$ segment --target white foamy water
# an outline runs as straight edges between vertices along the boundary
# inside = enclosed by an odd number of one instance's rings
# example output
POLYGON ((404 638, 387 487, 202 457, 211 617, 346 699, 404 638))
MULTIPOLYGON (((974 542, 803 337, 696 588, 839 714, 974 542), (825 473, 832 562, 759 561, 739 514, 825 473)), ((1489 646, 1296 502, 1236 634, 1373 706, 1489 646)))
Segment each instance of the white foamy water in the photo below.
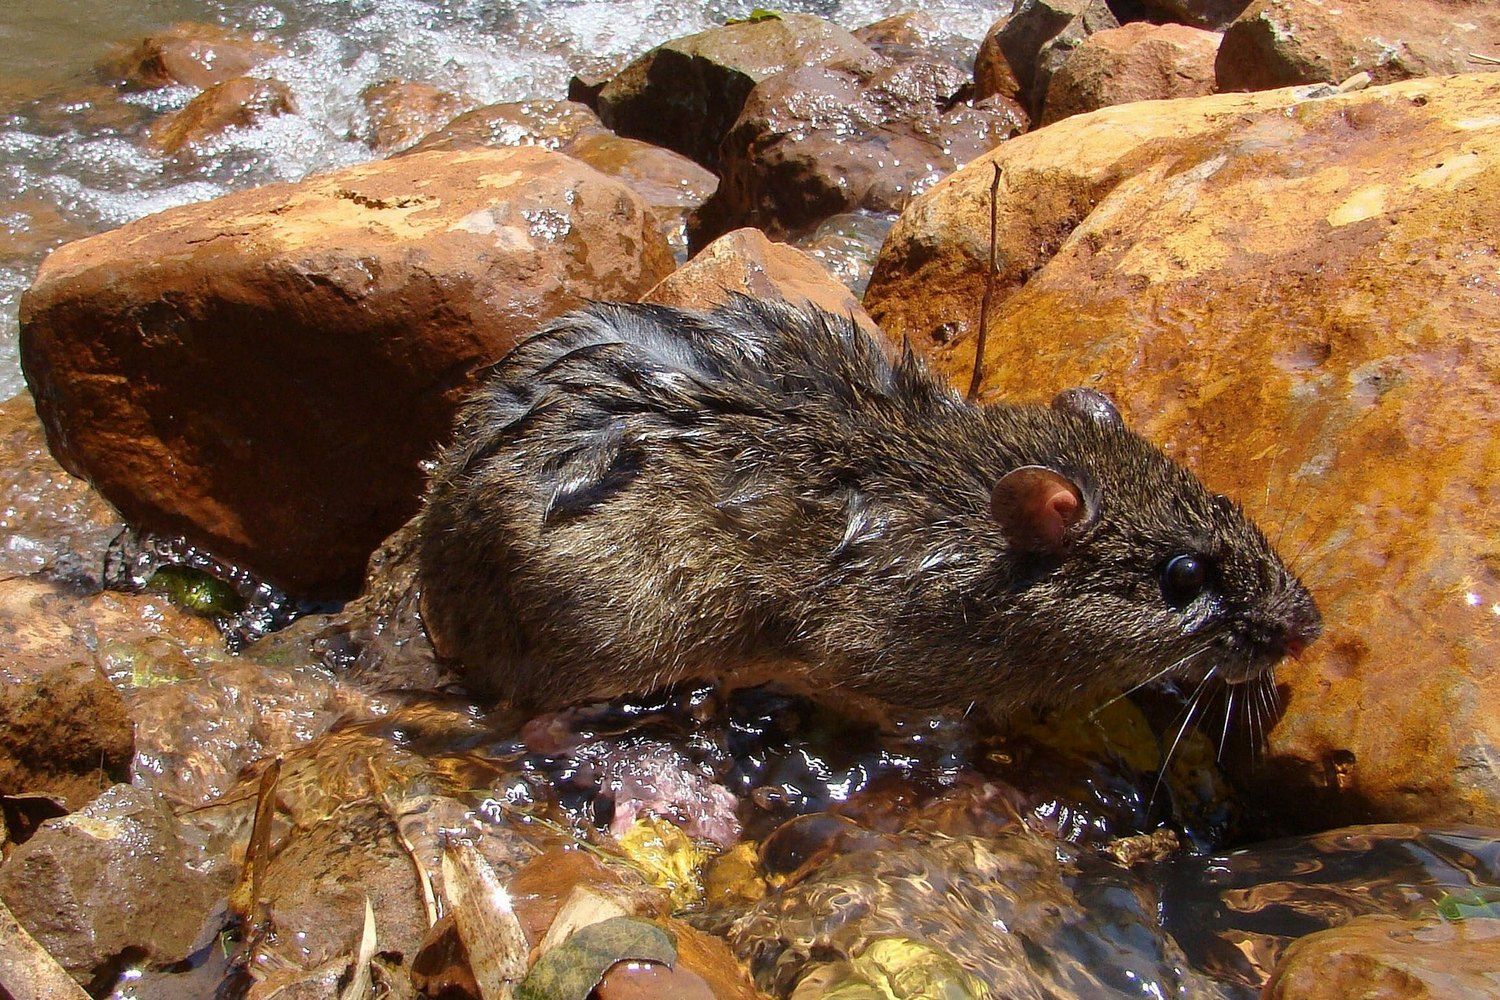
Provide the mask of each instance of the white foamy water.
MULTIPOLYGON (((61 243, 180 204, 369 159, 375 155, 356 139, 362 123, 361 90, 391 78, 427 82, 462 95, 467 106, 533 98, 562 98, 571 73, 612 64, 668 39, 747 15, 756 3, 575 0, 508 2, 484 0, 56 0, 38 4, 0 0, 0 237, 0 399, 23 387, 16 355, 18 301, 45 253, 61 243), (157 115, 184 105, 196 93, 187 87, 120 96, 102 87, 93 67, 109 48, 179 20, 206 21, 270 41, 288 53, 255 71, 284 81, 292 90, 298 112, 226 134, 192 156, 163 159, 143 145, 144 130, 157 115)), ((778 11, 817 13, 851 29, 916 5, 895 0, 809 0, 774 5, 778 11)), ((974 43, 1007 4, 937 0, 921 6, 947 33, 974 43)))

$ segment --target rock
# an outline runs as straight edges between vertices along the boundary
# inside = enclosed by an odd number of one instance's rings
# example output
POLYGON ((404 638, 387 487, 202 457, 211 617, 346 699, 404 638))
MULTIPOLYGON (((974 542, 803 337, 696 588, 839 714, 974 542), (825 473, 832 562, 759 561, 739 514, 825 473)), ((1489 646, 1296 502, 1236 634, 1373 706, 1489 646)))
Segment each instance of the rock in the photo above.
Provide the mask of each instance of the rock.
POLYGON ((78 982, 89 983, 102 974, 108 984, 123 962, 169 963, 180 961, 211 940, 218 927, 207 924, 212 910, 221 903, 234 875, 227 864, 206 854, 200 834, 178 822, 154 794, 128 785, 115 785, 76 814, 46 822, 32 838, 15 849, 0 869, 0 895, 21 924, 78 982))
POLYGON ((410 145, 452 120, 461 111, 462 101, 458 96, 429 84, 398 80, 389 80, 366 87, 359 95, 367 120, 358 137, 377 152, 385 153, 410 145))
POLYGON ((1500 95, 1500 73, 1407 82, 1309 102, 1287 90, 1115 107, 1019 137, 939 185, 909 208, 886 241, 866 296, 867 308, 892 337, 907 336, 955 379, 967 379, 987 253, 991 162, 1002 164, 997 293, 985 366, 987 394, 1040 400, 1066 385, 1093 385, 1115 396, 1128 422, 1194 468, 1210 485, 1242 500, 1304 573, 1323 609, 1328 631, 1307 654, 1279 669, 1286 712, 1270 736, 1269 758, 1248 777, 1260 808, 1302 829, 1369 819, 1500 823, 1500 780, 1490 762, 1500 739, 1500 694, 1489 673, 1500 636, 1500 572, 1496 570, 1500 517, 1487 498, 1496 485, 1494 370, 1500 362, 1500 306, 1487 234, 1500 224, 1500 134, 1492 109, 1500 95))
POLYGON ((605 86, 598 95, 598 110, 605 124, 620 134, 673 149, 711 168, 716 166, 719 142, 733 124, 754 84, 788 68, 830 63, 870 72, 883 62, 874 51, 837 26, 811 15, 781 14, 773 17, 726 25, 664 43, 635 60, 605 86))
POLYGON ((0 584, 0 795, 43 793, 59 799, 72 808, 80 807, 111 782, 124 780, 134 752, 134 732, 123 699, 104 674, 93 653, 57 615, 59 609, 80 600, 60 591, 55 585, 36 580, 10 579, 0 584))
POLYGON ((116 53, 101 66, 101 70, 111 77, 122 78, 128 89, 152 89, 174 85, 183 85, 205 89, 244 75, 263 62, 282 54, 276 46, 232 33, 212 24, 181 22, 144 38, 132 48, 116 53))
POLYGON ((907 58, 925 52, 940 36, 940 29, 936 21, 924 12, 918 10, 899 13, 853 30, 852 36, 886 58, 907 58))
POLYGON ((1096 32, 1120 27, 1104 0, 1022 0, 1010 15, 991 28, 981 46, 976 62, 976 96, 983 97, 998 94, 1017 100, 1033 118, 1038 117, 1052 76, 1085 38, 1096 32))
POLYGON ((686 259, 688 251, 687 217, 715 192, 719 179, 692 160, 664 148, 600 131, 582 133, 562 149, 565 153, 626 184, 647 204, 676 256, 681 260, 686 259))
POLYGON ((1141 5, 1154 21, 1167 21, 1200 28, 1222 31, 1249 6, 1250 0, 1141 0, 1141 5))
POLYGON ((1373 915, 1354 919, 1345 925, 1300 938, 1282 955, 1262 995, 1268 1000, 1329 1000, 1352 997, 1398 997, 1413 1000, 1445 1000, 1496 995, 1500 989, 1500 920, 1474 919, 1454 922, 1432 919, 1418 921, 1373 915))
POLYGON ((1050 79, 1040 123, 1046 125, 1069 116, 1136 101, 1204 96, 1215 92, 1215 59, 1221 37, 1216 33, 1175 24, 1156 25, 1136 21, 1119 28, 1101 31, 1087 37, 1050 79))
POLYGON ((84 481, 67 474, 50 455, 30 394, 24 392, 0 405, 0 543, 0 576, 43 574, 85 589, 97 589, 102 577, 107 549, 125 527, 112 507, 84 481))
POLYGON ((777 239, 809 230, 831 215, 853 211, 894 212, 942 176, 1025 127, 1025 117, 1015 106, 974 109, 954 102, 969 83, 966 72, 935 60, 913 60, 867 73, 827 66, 808 66, 778 74, 757 83, 720 148, 721 186, 695 216, 691 233, 696 247, 732 229, 753 224, 777 239))
POLYGON ((1368 72, 1374 83, 1381 84, 1410 78, 1482 71, 1500 59, 1500 8, 1486 0, 1374 0, 1333 6, 1314 0, 1256 0, 1227 28, 1217 59, 1217 78, 1220 91, 1255 91, 1308 83, 1338 83, 1361 72, 1368 72))
POLYGON ((642 301, 681 308, 708 309, 727 301, 730 293, 741 293, 757 298, 778 298, 791 302, 805 302, 841 315, 853 315, 858 323, 880 341, 886 339, 851 292, 809 256, 786 244, 771 242, 760 230, 740 229, 717 239, 643 296, 642 301))
POLYGON ((834 279, 860 297, 867 286, 875 258, 895 218, 888 214, 850 213, 832 216, 821 224, 805 240, 799 241, 798 247, 823 266, 834 279))
POLYGON ((604 126, 595 113, 582 104, 571 101, 531 100, 483 106, 458 116, 404 152, 409 155, 439 150, 454 151, 521 146, 539 146, 550 149, 557 149, 579 137, 593 132, 606 133, 604 126))
POLYGON ((188 539, 298 595, 346 596, 355 590, 368 552, 415 511, 425 477, 420 464, 448 434, 457 405, 473 383, 473 372, 501 355, 516 337, 589 298, 632 300, 671 271, 671 254, 638 196, 571 157, 531 148, 402 156, 178 208, 64 247, 48 258, 21 304, 21 358, 52 448, 64 467, 89 479, 135 526, 188 539))
POLYGON ((162 153, 175 154, 188 145, 198 144, 230 128, 246 128, 272 117, 295 112, 291 91, 284 83, 274 80, 240 77, 213 86, 196 97, 185 107, 151 126, 147 134, 149 142, 162 153))

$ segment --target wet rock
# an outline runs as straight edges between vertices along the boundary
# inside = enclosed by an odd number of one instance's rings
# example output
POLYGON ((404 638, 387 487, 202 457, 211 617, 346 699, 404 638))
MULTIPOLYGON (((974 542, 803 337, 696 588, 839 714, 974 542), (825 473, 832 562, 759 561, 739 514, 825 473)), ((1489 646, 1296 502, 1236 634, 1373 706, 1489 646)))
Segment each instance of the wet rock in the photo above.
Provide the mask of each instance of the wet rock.
POLYGON ((78 220, 64 215, 55 202, 34 196, 23 197, 0 200, 0 253, 0 259, 39 258, 49 251, 66 242, 89 235, 89 229, 78 220))
POLYGON ((726 301, 730 293, 741 293, 757 298, 778 298, 791 302, 807 302, 838 314, 851 316, 874 335, 884 338, 850 290, 832 277, 824 267, 804 253, 786 244, 773 242, 757 229, 741 229, 719 238, 644 295, 641 300, 681 308, 707 309, 726 301))
POLYGON ((956 379, 967 378, 987 253, 991 160, 1002 164, 997 295, 985 368, 989 394, 1038 400, 1067 385, 1095 385, 1117 398, 1127 422, 1192 466, 1215 488, 1242 499, 1303 572, 1321 604, 1329 628, 1312 650, 1278 671, 1286 710, 1270 736, 1269 759, 1247 774, 1261 809, 1304 829, 1374 818, 1495 823, 1500 819, 1500 782, 1489 762, 1500 739, 1500 705, 1487 671, 1500 637, 1500 584, 1493 541, 1500 531, 1488 494, 1494 487, 1492 375, 1500 350, 1500 301, 1485 233, 1500 225, 1500 135, 1488 110, 1500 95, 1500 75, 1412 81, 1316 101, 1285 91, 1116 107, 1022 136, 946 181, 909 208, 888 237, 865 300, 891 337, 907 336, 956 379))
POLYGON ((679 260, 685 260, 688 252, 687 224, 689 213, 704 203, 718 187, 718 178, 692 160, 664 148, 600 131, 581 134, 563 148, 565 153, 624 183, 642 198, 657 220, 663 234, 679 260))
POLYGON ((50 455, 30 395, 24 392, 0 405, 0 557, 0 576, 42 574, 84 589, 98 588, 110 543, 124 528, 117 513, 87 483, 66 473, 50 455))
POLYGON ((80 600, 38 580, 12 579, 0 584, 0 794, 45 793, 79 808, 112 781, 123 780, 134 751, 133 729, 123 701, 84 642, 56 615, 59 609, 80 600))
POLYGON ((1337 83, 1364 71, 1378 84, 1418 77, 1484 71, 1500 58, 1500 9, 1485 0, 1388 0, 1332 7, 1314 0, 1256 0, 1227 29, 1217 59, 1218 88, 1222 91, 1254 91, 1307 83, 1337 83))
POLYGON ((386 153, 412 144, 452 120, 460 111, 463 103, 457 95, 429 84, 398 80, 389 80, 366 87, 359 95, 367 119, 358 137, 377 152, 386 153))
POLYGON ((772 76, 757 84, 720 147, 721 187, 694 217, 692 238, 697 247, 731 229, 754 224, 776 239, 808 230, 831 215, 853 211, 895 212, 945 174, 1024 128, 1026 118, 1013 107, 966 108, 963 116, 954 102, 969 83, 967 73, 947 63, 917 59, 867 73, 827 66, 802 67, 772 76))
POLYGON ((1477 919, 1454 922, 1432 919, 1420 921, 1366 915, 1340 927, 1304 937, 1287 949, 1265 989, 1265 1000, 1330 1000, 1349 997, 1397 997, 1423 1000, 1492 996, 1500 990, 1500 920, 1477 919))
POLYGON ((0 896, 35 939, 79 982, 109 984, 124 961, 167 964, 179 961, 211 941, 210 913, 220 904, 234 876, 229 866, 207 854, 201 834, 177 821, 154 794, 128 785, 115 785, 76 814, 46 822, 33 838, 16 848, 0 869, 0 896))
POLYGON ((1240 15, 1249 4, 1251 0, 1141 0, 1141 5, 1154 21, 1167 21, 1195 27, 1221 31, 1240 15))
POLYGON ((758 993, 724 941, 677 920, 667 920, 662 922, 671 935, 677 948, 677 962, 670 968, 659 964, 626 962, 618 963, 609 970, 596 988, 597 1000, 656 1000, 661 997, 676 1000, 765 1000, 764 994, 758 993))
POLYGON ((940 38, 939 24, 924 12, 917 10, 899 13, 856 29, 851 32, 854 38, 868 46, 878 54, 891 58, 907 58, 926 51, 940 38))
POLYGON ((243 76, 258 65, 281 54, 276 46, 227 31, 212 24, 182 22, 144 38, 132 48, 110 57, 100 68, 106 75, 122 79, 129 89, 152 89, 179 84, 204 89, 243 76))
POLYGON ((1136 21, 1119 28, 1101 31, 1087 37, 1050 79, 1040 124, 1046 125, 1072 115, 1136 101, 1202 96, 1215 92, 1215 58, 1221 37, 1216 33, 1175 24, 1155 25, 1136 21))
POLYGON ((772 17, 726 25, 664 43, 646 53, 614 77, 598 94, 598 110, 605 124, 620 134, 670 148, 711 168, 717 163, 719 141, 734 122, 754 84, 791 67, 836 64, 872 72, 883 60, 845 30, 812 15, 783 14, 772 17))
POLYGON ((231 128, 246 128, 272 117, 296 112, 290 89, 280 81, 247 77, 239 77, 211 87, 196 97, 185 107, 156 123, 148 131, 148 141, 162 153, 174 154, 191 145, 199 144, 231 128))
POLYGON ((571 101, 531 100, 483 106, 459 115, 406 151, 408 155, 438 150, 455 151, 522 146, 538 146, 550 149, 558 149, 582 135, 607 132, 598 116, 585 105, 571 101))
POLYGON ((1074 50, 1091 34, 1120 26, 1104 0, 1023 0, 1009 15, 991 27, 980 47, 975 66, 976 96, 984 97, 997 94, 1017 100, 1033 118, 1038 117, 1053 73, 1068 60, 1074 50))
POLYGON ((995 838, 935 837, 915 833, 854 844, 770 894, 733 923, 728 935, 731 946, 750 965, 758 986, 774 994, 813 998, 842 985, 851 997, 913 994, 871 989, 901 967, 914 970, 930 996, 1091 997, 1140 994, 1147 983, 1161 994, 1214 998, 1225 995, 1203 976, 1187 967, 1174 943, 1155 924, 1152 892, 1120 869, 1104 866, 1111 874, 1098 890, 1070 885, 1068 852, 1042 836, 1012 832, 995 838))
POLYGON ((415 510, 425 476, 419 464, 445 436, 476 369, 495 360, 519 335, 586 298, 632 300, 671 271, 671 254, 644 205, 629 189, 571 158, 534 148, 402 156, 178 208, 64 247, 48 258, 22 302, 21 358, 52 446, 64 467, 88 478, 138 526, 181 535, 297 594, 326 596, 353 593, 368 553, 415 510))

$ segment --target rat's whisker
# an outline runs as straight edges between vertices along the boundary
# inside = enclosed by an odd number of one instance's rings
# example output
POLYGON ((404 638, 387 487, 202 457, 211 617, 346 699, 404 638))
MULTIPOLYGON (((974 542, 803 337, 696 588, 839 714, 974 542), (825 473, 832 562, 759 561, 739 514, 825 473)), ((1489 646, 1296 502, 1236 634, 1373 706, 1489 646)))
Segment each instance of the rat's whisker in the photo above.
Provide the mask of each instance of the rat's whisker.
POLYGON ((1184 719, 1160 764, 1147 805, 1146 812, 1148 816, 1152 813, 1156 797, 1168 772, 1172 758, 1185 733, 1192 725, 1199 709, 1205 704, 1203 696, 1211 681, 1217 678, 1219 668, 1216 664, 1202 679, 1189 697, 1186 707, 1184 719))
POLYGON ((1117 695, 1095 709, 1089 715, 1089 720, 1093 721, 1104 711, 1119 701, 1140 690, 1186 664, 1196 657, 1208 651, 1212 645, 1211 641, 1190 652, 1178 660, 1117 695))
POLYGON ((1234 711, 1237 689, 1234 685, 1228 688, 1227 700, 1225 708, 1223 727, 1220 737, 1215 761, 1221 761, 1226 747, 1234 711))

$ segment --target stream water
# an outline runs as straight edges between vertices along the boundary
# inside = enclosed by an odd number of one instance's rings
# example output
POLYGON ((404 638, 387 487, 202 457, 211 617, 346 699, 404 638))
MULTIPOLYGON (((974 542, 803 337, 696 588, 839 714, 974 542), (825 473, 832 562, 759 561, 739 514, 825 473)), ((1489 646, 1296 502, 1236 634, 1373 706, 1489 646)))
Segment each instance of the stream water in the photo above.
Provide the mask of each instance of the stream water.
MULTIPOLYGON (((56 245, 169 207, 371 158, 376 154, 351 137, 362 115, 359 91, 371 84, 395 78, 431 83, 461 95, 467 105, 564 96, 569 75, 580 69, 614 63, 666 39, 749 14, 754 2, 643 0, 141 0, 55 0, 33 3, 0 3, 0 278, 0 399, 22 388, 16 356, 17 304, 42 258, 56 245), (181 106, 196 93, 186 86, 126 95, 110 87, 95 67, 113 48, 182 19, 213 23, 272 42, 287 53, 262 70, 291 86, 298 112, 229 133, 192 158, 162 157, 141 143, 145 125, 158 113, 181 106)), ((777 9, 817 13, 852 28, 911 6, 896 0, 789 0, 777 9)), ((975 41, 996 17, 1001 4, 938 0, 922 5, 949 34, 975 41)))

